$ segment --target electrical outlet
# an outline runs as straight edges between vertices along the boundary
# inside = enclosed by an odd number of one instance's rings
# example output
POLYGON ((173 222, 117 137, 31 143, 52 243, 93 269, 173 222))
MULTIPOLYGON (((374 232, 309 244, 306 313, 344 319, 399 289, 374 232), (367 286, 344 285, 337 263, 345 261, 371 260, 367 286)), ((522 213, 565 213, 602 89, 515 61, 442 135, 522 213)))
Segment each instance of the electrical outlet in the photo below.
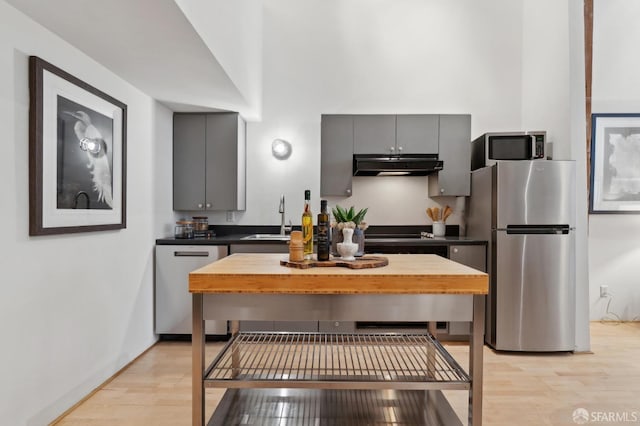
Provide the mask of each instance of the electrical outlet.
POLYGON ((234 212, 232 211, 227 211, 226 214, 226 221, 229 222, 234 222, 234 212))
POLYGON ((605 297, 609 295, 608 290, 608 285, 601 285, 600 288, 600 298, 605 297))

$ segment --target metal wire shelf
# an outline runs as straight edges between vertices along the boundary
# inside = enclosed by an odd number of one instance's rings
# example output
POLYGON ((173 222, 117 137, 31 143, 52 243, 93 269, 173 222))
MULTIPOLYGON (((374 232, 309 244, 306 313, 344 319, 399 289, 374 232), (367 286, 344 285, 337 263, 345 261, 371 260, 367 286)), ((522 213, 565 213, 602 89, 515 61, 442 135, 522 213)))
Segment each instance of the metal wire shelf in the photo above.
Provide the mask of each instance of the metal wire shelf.
POLYGON ((235 335, 205 372, 205 387, 243 388, 254 387, 275 388, 377 389, 470 389, 470 379, 467 374, 435 338, 427 334, 354 334, 245 332, 235 335))

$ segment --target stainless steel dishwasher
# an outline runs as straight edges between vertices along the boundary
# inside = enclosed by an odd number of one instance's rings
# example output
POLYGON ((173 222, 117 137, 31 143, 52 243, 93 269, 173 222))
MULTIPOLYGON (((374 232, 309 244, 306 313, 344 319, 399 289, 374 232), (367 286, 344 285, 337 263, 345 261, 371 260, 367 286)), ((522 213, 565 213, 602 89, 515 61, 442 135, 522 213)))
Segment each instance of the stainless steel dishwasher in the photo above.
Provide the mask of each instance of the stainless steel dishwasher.
MULTIPOLYGON (((155 333, 167 336, 188 335, 192 334, 192 303, 191 296, 188 290, 188 274, 192 271, 228 255, 227 246, 192 245, 156 245, 155 305, 155 333)), ((227 321, 207 320, 205 331, 207 335, 227 335, 227 321)))

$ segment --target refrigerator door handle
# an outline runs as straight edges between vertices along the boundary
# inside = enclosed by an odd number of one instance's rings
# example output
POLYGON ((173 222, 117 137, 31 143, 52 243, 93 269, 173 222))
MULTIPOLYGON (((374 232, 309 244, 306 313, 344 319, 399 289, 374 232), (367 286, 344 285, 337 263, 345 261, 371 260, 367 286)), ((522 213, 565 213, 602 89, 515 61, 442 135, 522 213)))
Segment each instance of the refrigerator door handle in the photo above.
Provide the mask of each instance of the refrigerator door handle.
POLYGON ((571 231, 571 227, 567 224, 560 224, 556 225, 507 225, 506 232, 508 234, 520 235, 525 234, 554 234, 558 235, 567 234, 571 231))

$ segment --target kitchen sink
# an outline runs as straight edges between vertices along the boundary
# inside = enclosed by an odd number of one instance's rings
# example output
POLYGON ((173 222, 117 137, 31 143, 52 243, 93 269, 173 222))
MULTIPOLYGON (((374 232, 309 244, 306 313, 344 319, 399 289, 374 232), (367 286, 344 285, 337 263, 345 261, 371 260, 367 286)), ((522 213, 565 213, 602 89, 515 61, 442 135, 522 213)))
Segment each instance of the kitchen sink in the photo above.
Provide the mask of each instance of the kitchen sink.
POLYGON ((274 234, 253 234, 242 238, 242 240, 263 240, 284 241, 289 241, 290 239, 290 235, 274 234))

